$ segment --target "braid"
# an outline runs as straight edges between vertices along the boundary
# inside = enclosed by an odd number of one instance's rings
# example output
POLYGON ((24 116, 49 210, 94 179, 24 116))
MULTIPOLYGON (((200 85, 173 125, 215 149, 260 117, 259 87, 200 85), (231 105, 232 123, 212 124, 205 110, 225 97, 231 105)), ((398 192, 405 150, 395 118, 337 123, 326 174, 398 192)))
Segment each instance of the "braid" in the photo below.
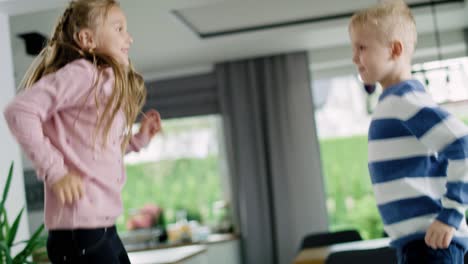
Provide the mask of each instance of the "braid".
POLYGON ((54 30, 46 48, 44 49, 43 56, 44 70, 40 76, 53 72, 62 67, 68 62, 73 61, 74 59, 86 57, 86 55, 80 48, 76 46, 74 36, 68 36, 75 30, 70 23, 74 23, 71 19, 76 16, 75 11, 77 13, 75 1, 71 1, 57 22, 54 30))
POLYGON ((67 22, 68 22, 71 14, 73 10, 73 2, 70 2, 69 6, 66 9, 62 15, 56 27, 52 37, 49 44, 51 46, 57 44, 58 41, 62 42, 61 35, 63 35, 63 31, 67 22))

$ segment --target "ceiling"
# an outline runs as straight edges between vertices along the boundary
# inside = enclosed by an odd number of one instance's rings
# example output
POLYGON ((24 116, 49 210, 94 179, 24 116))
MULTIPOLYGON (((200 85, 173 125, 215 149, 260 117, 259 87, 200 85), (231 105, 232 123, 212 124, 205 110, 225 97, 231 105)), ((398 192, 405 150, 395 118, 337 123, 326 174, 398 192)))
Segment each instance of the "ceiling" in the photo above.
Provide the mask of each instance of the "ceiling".
MULTIPOLYGON (((288 26, 276 27, 278 24, 349 13, 377 2, 376 0, 294 0, 290 1, 278 0, 121 0, 121 5, 128 18, 129 30, 135 40, 129 54, 137 68, 149 78, 205 71, 209 70, 214 63, 229 60, 298 50, 323 51, 338 48, 349 50, 347 27, 348 18, 344 18, 310 23, 292 23, 288 26), (261 29, 243 32, 242 28, 261 29), (236 32, 232 34, 211 34, 220 32, 236 32)), ((16 34, 32 31, 38 31, 48 35, 67 0, 0 0, 0 12, 11 14, 10 21, 15 64, 29 64, 31 59, 24 55, 24 45, 16 34)), ((468 9, 463 2, 437 6, 438 21, 441 31, 462 30, 468 23, 468 9)), ((428 7, 414 9, 419 33, 423 35, 433 31, 432 16, 428 7)), ((430 0, 409 0, 410 5, 425 2, 430 0)), ((20 76, 25 66, 15 66, 17 72, 20 76)), ((350 62, 350 57, 340 59, 350 62)), ((324 58, 322 63, 331 63, 324 58)))

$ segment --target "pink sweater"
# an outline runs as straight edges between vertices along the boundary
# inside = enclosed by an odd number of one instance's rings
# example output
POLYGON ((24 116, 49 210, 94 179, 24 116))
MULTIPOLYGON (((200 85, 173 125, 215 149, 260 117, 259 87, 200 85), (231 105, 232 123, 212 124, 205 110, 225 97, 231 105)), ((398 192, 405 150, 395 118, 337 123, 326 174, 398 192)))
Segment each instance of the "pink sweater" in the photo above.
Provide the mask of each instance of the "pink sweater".
MULTIPOLYGON (((29 89, 22 92, 6 107, 4 114, 11 131, 35 167, 38 178, 45 182, 45 225, 48 230, 59 229, 94 228, 111 226, 122 212, 121 190, 126 179, 121 146, 125 118, 122 111, 117 114, 109 133, 106 148, 101 147, 102 138, 99 133, 94 146, 95 128, 97 123, 98 111, 95 102, 96 92, 101 112, 113 88, 114 77, 111 68, 104 70, 98 85, 93 89, 94 80, 97 75, 97 69, 88 61, 80 59, 68 64, 56 72, 43 77, 29 89), (72 170, 82 176, 85 194, 81 200, 70 205, 62 206, 50 186, 72 170)), ((148 136, 137 134, 131 140, 127 151, 138 151, 149 142, 148 136)))

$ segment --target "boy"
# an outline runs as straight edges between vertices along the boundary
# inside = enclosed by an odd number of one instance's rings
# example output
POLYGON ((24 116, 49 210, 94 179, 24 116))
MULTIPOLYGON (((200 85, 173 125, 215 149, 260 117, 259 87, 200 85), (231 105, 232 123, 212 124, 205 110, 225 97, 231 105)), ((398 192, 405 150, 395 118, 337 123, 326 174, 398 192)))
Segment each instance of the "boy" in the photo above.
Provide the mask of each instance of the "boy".
POLYGON ((416 26, 410 10, 402 0, 384 2, 355 14, 351 19, 349 26, 349 32, 353 48, 353 60, 364 83, 369 84, 380 83, 384 89, 372 117, 368 139, 369 170, 377 203, 386 231, 392 239, 392 244, 397 250, 399 263, 463 263, 464 254, 468 246, 468 229, 465 219, 465 212, 468 201, 468 129, 464 124, 438 106, 425 91, 423 85, 411 77, 411 61, 417 40, 416 26))

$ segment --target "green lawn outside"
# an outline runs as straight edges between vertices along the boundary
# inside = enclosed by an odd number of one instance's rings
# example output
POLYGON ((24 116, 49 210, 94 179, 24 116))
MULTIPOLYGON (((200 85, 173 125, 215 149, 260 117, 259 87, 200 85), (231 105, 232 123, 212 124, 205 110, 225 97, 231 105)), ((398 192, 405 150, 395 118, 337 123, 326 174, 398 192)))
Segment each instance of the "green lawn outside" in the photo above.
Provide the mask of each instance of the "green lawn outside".
POLYGON ((326 139, 320 140, 321 156, 326 188, 329 223, 330 229, 334 231, 351 228, 356 228, 365 239, 377 238, 382 236, 383 232, 383 226, 376 205, 367 166, 367 136, 354 136, 353 137, 326 139))

